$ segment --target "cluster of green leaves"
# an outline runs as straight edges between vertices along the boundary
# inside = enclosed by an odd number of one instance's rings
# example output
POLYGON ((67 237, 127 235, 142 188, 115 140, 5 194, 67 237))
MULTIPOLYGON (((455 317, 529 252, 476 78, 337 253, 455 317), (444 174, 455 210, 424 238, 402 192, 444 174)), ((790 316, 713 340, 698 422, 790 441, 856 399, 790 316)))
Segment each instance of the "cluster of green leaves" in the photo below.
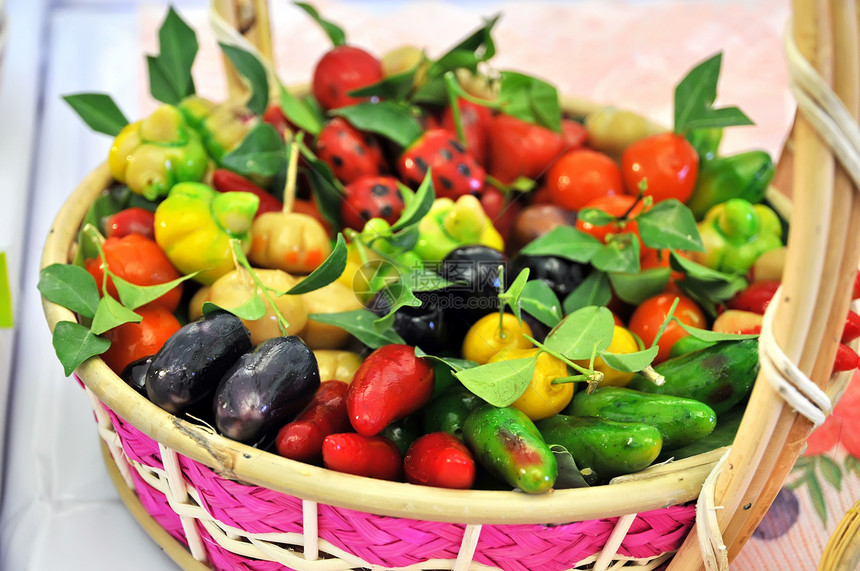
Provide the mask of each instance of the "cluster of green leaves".
POLYGON ((860 460, 849 454, 845 456, 844 465, 840 466, 834 459, 827 455, 822 454, 817 456, 801 457, 796 463, 792 471, 795 476, 787 486, 790 490, 798 490, 804 487, 807 489, 812 504, 823 525, 827 525, 828 515, 828 509, 823 487, 820 478, 824 479, 828 484, 838 492, 842 492, 844 477, 853 472, 856 476, 860 476, 860 460))
MULTIPOLYGON (((608 304, 613 292, 626 303, 637 304, 662 291, 668 282, 671 272, 670 268, 655 268, 642 271, 640 264, 641 245, 660 250, 703 251, 703 246, 694 217, 688 208, 679 201, 672 199, 660 202, 635 214, 627 214, 616 218, 598 209, 584 209, 578 213, 580 218, 596 226, 614 224, 622 228, 635 220, 638 227, 638 235, 625 229, 608 237, 606 243, 572 226, 559 226, 525 246, 521 253, 536 256, 552 255, 583 264, 591 264, 595 270, 563 301, 563 309, 568 313, 585 306, 608 304)), ((713 271, 685 259, 684 267, 689 276, 697 276, 701 273, 713 276, 713 271)))
MULTIPOLYGON (((163 284, 148 286, 139 286, 122 279, 111 271, 107 263, 104 264, 104 279, 102 284, 97 285, 92 275, 81 266, 56 263, 42 269, 37 287, 45 299, 62 306, 78 314, 82 323, 62 321, 57 324, 53 333, 53 345, 66 374, 70 375, 81 363, 90 357, 104 353, 110 347, 110 341, 101 335, 107 331, 125 323, 140 322, 142 318, 134 310, 160 297, 184 281, 193 278, 194 273, 163 284), (111 296, 106 289, 109 276, 115 286, 120 300, 111 296)), ((98 232, 93 226, 86 226, 83 232, 91 234, 98 232)), ((104 260, 99 240, 94 240, 100 256, 104 260)))

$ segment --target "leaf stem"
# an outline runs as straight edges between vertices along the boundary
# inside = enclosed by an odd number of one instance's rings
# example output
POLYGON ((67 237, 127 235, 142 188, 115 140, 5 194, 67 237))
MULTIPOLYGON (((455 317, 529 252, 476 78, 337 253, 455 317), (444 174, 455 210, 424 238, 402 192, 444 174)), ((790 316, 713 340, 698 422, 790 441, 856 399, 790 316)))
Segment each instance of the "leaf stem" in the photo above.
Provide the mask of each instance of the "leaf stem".
POLYGON ((459 89, 459 85, 453 72, 449 72, 444 75, 445 85, 453 120, 456 128, 457 139, 465 146, 467 143, 464 128, 462 122, 462 115, 458 101, 457 92, 459 89))
POLYGON ((300 153, 300 147, 303 143, 304 131, 299 131, 295 139, 286 147, 289 151, 289 158, 285 186, 282 199, 283 200, 282 213, 287 214, 292 212, 294 207, 297 181, 297 175, 298 157, 300 153))
POLYGON ((653 366, 649 365, 642 370, 638 372, 649 381, 658 386, 662 386, 666 381, 665 377, 656 371, 653 366))
POLYGON ((656 335, 651 345, 652 348, 657 345, 667 326, 672 321, 674 312, 677 307, 680 300, 679 296, 675 298, 667 313, 666 317, 658 330, 656 335))
POLYGON ((449 84, 456 94, 456 95, 465 100, 491 109, 498 110, 502 109, 504 103, 501 99, 492 100, 476 97, 465 91, 460 85, 453 71, 447 71, 444 75, 447 87, 449 84))
POLYGON ((498 267, 499 277, 499 292, 498 296, 499 300, 499 335, 500 339, 506 339, 507 335, 504 329, 503 323, 505 304, 506 306, 504 295, 504 266, 500 264, 498 267))
POLYGON ((524 333, 522 335, 536 346, 542 351, 560 360, 570 367, 587 377, 589 384, 596 384, 602 381, 604 376, 602 372, 592 368, 588 369, 581 366, 575 363, 560 353, 547 347, 528 334, 524 333))
MULTIPOLYGON (((262 283, 254 271, 247 259, 241 247, 241 241, 237 239, 230 239, 233 253, 239 261, 239 262, 251 276, 259 290, 262 290, 262 294, 268 302, 274 313, 278 319, 278 324, 282 334, 286 336, 289 324, 283 316, 276 305, 269 291, 269 288, 262 283)), ((255 290, 254 295, 259 295, 255 290)))

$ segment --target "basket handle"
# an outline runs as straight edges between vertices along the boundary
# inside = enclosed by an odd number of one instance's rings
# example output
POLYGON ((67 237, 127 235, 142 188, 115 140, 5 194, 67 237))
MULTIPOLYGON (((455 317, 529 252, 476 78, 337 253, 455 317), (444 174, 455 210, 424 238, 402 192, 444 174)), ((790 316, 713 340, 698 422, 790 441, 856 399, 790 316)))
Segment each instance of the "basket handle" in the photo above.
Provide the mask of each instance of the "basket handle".
MULTIPOLYGON (((849 297, 860 260, 860 194, 820 131, 809 119, 801 104, 792 132, 794 160, 792 190, 794 206, 781 301, 774 315, 774 338, 788 358, 819 387, 838 397, 851 375, 831 376, 830 372, 850 301, 849 297)), ((716 475, 715 496, 716 513, 726 562, 735 557, 764 516, 798 458, 814 425, 785 402, 769 382, 763 367, 746 408, 755 414, 745 414, 724 469, 716 475)), ((857 28, 858 2, 794 0, 792 25, 789 32, 803 58, 812 64, 820 77, 818 88, 826 92, 832 90, 841 101, 839 112, 847 111, 855 128, 860 111, 860 41, 857 28)), ((692 531, 668 569, 703 569, 702 552, 692 531)))
MULTIPOLYGON (((274 76, 273 70, 275 66, 268 0, 212 0, 210 4, 210 18, 212 27, 219 42, 234 45, 253 52, 264 64, 269 72, 272 90, 277 86, 271 80, 274 76)), ((234 100, 248 96, 248 89, 227 56, 222 56, 229 97, 234 100)))

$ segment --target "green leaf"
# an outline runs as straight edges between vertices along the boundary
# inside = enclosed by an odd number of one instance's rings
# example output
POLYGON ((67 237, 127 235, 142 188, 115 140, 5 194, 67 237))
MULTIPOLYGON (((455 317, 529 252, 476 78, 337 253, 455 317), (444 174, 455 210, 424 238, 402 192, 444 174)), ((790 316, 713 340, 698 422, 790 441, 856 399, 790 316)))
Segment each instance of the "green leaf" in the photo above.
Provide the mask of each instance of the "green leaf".
POLYGON ((294 2, 294 4, 302 9, 316 21, 327 35, 334 46, 341 46, 346 44, 346 37, 344 32, 340 27, 328 20, 324 19, 312 5, 302 2, 294 2))
POLYGON ((612 292, 609 279, 607 274, 603 272, 594 270, 563 300, 563 310, 566 315, 588 306, 606 306, 612 298, 612 292))
POLYGON ((261 318, 266 315, 267 311, 265 302, 259 294, 256 293, 247 300, 238 306, 228 308, 209 301, 204 302, 202 309, 202 314, 207 315, 213 312, 221 310, 226 311, 242 319, 250 321, 254 321, 261 318))
POLYGON ((675 320, 681 327, 692 336, 700 340, 713 343, 727 341, 732 341, 756 338, 760 336, 757 334, 746 334, 724 333, 703 329, 693 327, 679 320, 675 320))
POLYGON ((842 492, 842 480, 843 474, 839 465, 831 458, 825 455, 820 455, 818 459, 819 468, 826 481, 838 492, 842 492))
POLYGON ((281 84, 279 101, 280 107, 285 116, 289 120, 298 127, 312 135, 317 136, 321 130, 323 121, 321 117, 312 109, 301 100, 294 95, 281 84))
POLYGON ((90 128, 100 133, 115 137, 129 122, 117 105, 109 95, 100 93, 80 93, 63 96, 63 98, 90 128))
POLYGON ((415 86, 415 77, 418 67, 422 63, 419 63, 415 68, 399 73, 388 76, 377 82, 348 92, 348 95, 355 98, 372 97, 377 97, 381 99, 395 101, 405 101, 415 86))
POLYGON ((657 203, 649 210, 636 217, 639 233, 643 243, 647 246, 658 249, 674 249, 696 251, 705 251, 698 229, 695 218, 689 208, 676 199, 670 199, 657 203))
POLYGON ((520 300, 520 304, 522 309, 542 323, 552 328, 556 326, 561 320, 563 316, 561 303, 555 293, 547 283, 541 280, 529 280, 524 286, 520 300))
POLYGON ((432 355, 425 352, 419 347, 415 346, 415 356, 431 359, 447 366, 455 372, 475 367, 479 364, 470 360, 432 355))
POLYGON ((612 289, 619 299, 627 303, 637 305, 649 298, 662 292, 667 284, 671 275, 671 269, 659 267, 646 269, 636 273, 625 273, 613 272, 608 274, 612 289))
POLYGON ((849 471, 854 473, 855 475, 860 476, 860 459, 850 455, 845 458, 844 468, 847 473, 849 471))
POLYGON ((592 225, 600 227, 610 224, 616 221, 618 218, 599 208, 582 208, 577 214, 577 218, 592 225))
POLYGON ((638 372, 650 365, 656 357, 659 351, 659 347, 655 346, 647 349, 631 353, 622 354, 610 353, 604 350, 598 352, 608 366, 613 369, 625 372, 638 372))
POLYGON ((454 376, 468 389, 494 406, 501 407, 509 406, 520 397, 529 385, 535 369, 537 358, 537 354, 532 357, 498 361, 454 372, 454 376))
POLYGON ((612 236, 608 243, 596 252, 591 261, 594 268, 606 272, 638 273, 640 269, 640 247, 639 240, 632 233, 626 232, 612 236))
POLYGON ((406 201, 406 205, 397 221, 392 226, 392 231, 397 231, 418 224, 431 208, 435 200, 435 192, 430 169, 429 168, 422 182, 414 194, 408 198, 404 195, 406 201))
POLYGON ((820 482, 814 476, 810 476, 807 481, 807 487, 810 497, 811 502, 816 512, 821 520, 822 524, 826 525, 828 512, 826 502, 820 482))
POLYGON ((530 268, 523 268, 511 284, 507 291, 499 295, 500 301, 510 307, 514 315, 520 320, 521 316, 520 297, 527 282, 530 271, 530 268))
POLYGON ((374 321, 374 326, 379 330, 391 329, 393 327, 396 311, 403 307, 421 307, 421 301, 415 297, 411 289, 405 284, 402 281, 398 280, 382 290, 380 294, 386 296, 389 309, 388 313, 374 321))
POLYGON ((93 277, 82 267, 65 264, 53 264, 42 269, 37 287, 41 294, 48 300, 72 311, 86 318, 93 318, 99 304, 99 289, 93 277))
POLYGON ((423 134, 423 128, 420 123, 407 108, 394 102, 384 101, 376 103, 365 102, 329 111, 334 115, 341 116, 357 129, 378 134, 391 140, 400 146, 406 148, 423 134))
MULTIPOLYGON (((492 37, 492 30, 500 18, 501 14, 497 14, 492 17, 484 20, 484 25, 473 32, 454 46, 447 52, 440 57, 438 61, 445 61, 453 54, 465 51, 475 54, 480 61, 486 61, 492 58, 496 52, 494 41, 492 37)), ((452 71, 457 68, 449 68, 444 71, 452 71)))
POLYGON ((404 340, 392 328, 380 332, 374 324, 378 316, 366 308, 351 311, 335 313, 321 313, 309 314, 309 318, 322 323, 338 326, 347 331, 371 349, 375 349, 388 344, 405 344, 404 340))
POLYGON ((741 111, 735 107, 728 107, 720 109, 713 109, 717 94, 717 87, 721 66, 722 52, 717 54, 695 66, 676 86, 674 96, 674 129, 676 133, 682 134, 692 129, 716 127, 726 127, 736 125, 752 125, 752 121, 741 111))
POLYGON ((260 122, 251 129, 237 147, 223 157, 223 166, 245 176, 252 176, 256 175, 267 177, 276 175, 284 166, 286 162, 286 151, 284 142, 277 130, 270 123, 260 122))
POLYGON ((52 337, 52 344, 67 376, 71 375, 77 367, 89 358, 103 353, 110 347, 110 341, 96 335, 87 328, 77 323, 66 321, 61 321, 56 324, 52 337))
POLYGON ((163 103, 176 104, 184 98, 195 93, 191 69, 199 47, 194 31, 185 23, 171 7, 159 30, 159 56, 147 56, 150 79, 150 89, 152 96, 163 103))
POLYGON ((582 263, 588 263, 599 250, 603 247, 603 243, 593 236, 579 230, 572 226, 562 225, 555 228, 532 241, 521 250, 521 254, 535 256, 556 256, 582 263))
POLYGON ((566 316, 546 337, 544 344, 547 348, 561 354, 571 360, 589 359, 595 351, 602 351, 610 345, 614 330, 614 319, 612 313, 605 307, 589 306, 578 310, 566 316))
POLYGON ((310 180, 312 191, 323 217, 337 229, 342 225, 341 216, 341 205, 344 193, 342 185, 334 175, 329 165, 315 156, 303 144, 302 153, 308 167, 305 171, 310 180))
POLYGON ((407 272, 402 274, 400 279, 414 292, 422 292, 439 290, 453 285, 453 283, 439 275, 434 271, 424 268, 412 268, 407 272))
POLYGON ((504 103, 503 112, 530 123, 536 124, 556 132, 561 132, 561 110, 557 91, 555 87, 540 79, 513 71, 504 71, 500 73, 501 80, 499 98, 504 103))
POLYGON ((95 315, 90 328, 94 334, 99 335, 122 324, 130 322, 140 322, 142 318, 140 315, 122 305, 110 295, 105 295, 100 301, 95 315))
POLYGON ((555 457, 558 467, 558 474, 553 489, 568 489, 589 487, 589 485, 583 476, 570 452, 564 446, 557 444, 551 444, 550 449, 555 457))
POLYGON ((194 273, 182 276, 169 282, 148 286, 142 286, 131 283, 111 273, 111 278, 117 290, 120 300, 124 306, 130 309, 136 309, 160 297, 170 291, 183 282, 197 275, 199 272, 194 273))
POLYGON ((253 54, 236 46, 223 43, 219 43, 220 48, 231 62, 240 76, 247 81, 251 93, 246 105, 251 112, 258 116, 262 116, 265 112, 268 104, 269 88, 268 75, 262 62, 253 54))
POLYGON ((336 239, 336 243, 331 253, 316 269, 294 286, 287 291, 286 294, 293 295, 302 294, 319 289, 333 282, 342 274, 346 266, 348 252, 343 235, 339 233, 336 239))

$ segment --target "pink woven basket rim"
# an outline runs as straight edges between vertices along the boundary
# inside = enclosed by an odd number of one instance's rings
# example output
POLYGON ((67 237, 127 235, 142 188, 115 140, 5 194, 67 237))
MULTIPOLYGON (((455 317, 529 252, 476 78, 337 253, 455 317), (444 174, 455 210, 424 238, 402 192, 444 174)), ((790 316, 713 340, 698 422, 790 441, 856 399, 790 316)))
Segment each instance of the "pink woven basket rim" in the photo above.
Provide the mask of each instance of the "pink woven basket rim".
MULTIPOLYGON (((456 560, 465 528, 464 524, 426 521, 368 513, 319 503, 318 537, 370 564, 396 568, 419 564, 432 559, 456 560)), ((474 561, 508 571, 559 571, 573 567, 579 562, 600 552, 613 530, 618 517, 555 525, 529 524, 483 525, 474 561)), ((300 498, 258 486, 244 484, 222 477, 203 464, 178 454, 183 476, 190 487, 197 491, 201 505, 212 518, 228 526, 254 534, 279 533, 302 533, 302 502, 300 498)), ((618 555, 638 559, 649 559, 674 551, 680 546, 693 524, 696 506, 688 503, 638 514, 618 550, 618 555)), ((130 460, 163 471, 158 443, 106 407, 126 455, 130 460)), ((224 549, 198 524, 210 562, 218 569, 283 569, 280 563, 246 558, 224 549)), ((147 486, 149 498, 142 504, 156 521, 187 546, 177 515, 161 493, 147 486)))

